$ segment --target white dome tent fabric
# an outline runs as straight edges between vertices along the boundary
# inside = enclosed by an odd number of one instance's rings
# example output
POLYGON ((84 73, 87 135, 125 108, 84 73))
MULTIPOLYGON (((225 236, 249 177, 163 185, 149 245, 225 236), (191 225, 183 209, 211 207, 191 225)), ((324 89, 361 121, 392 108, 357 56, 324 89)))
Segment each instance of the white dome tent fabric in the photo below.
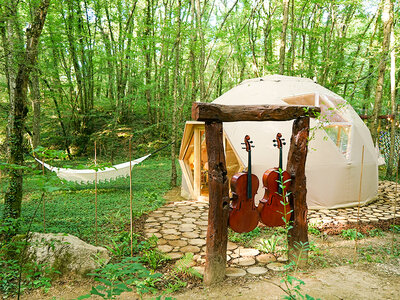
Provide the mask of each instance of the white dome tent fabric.
MULTIPOLYGON (((364 145, 364 158, 361 204, 367 203, 375 198, 378 186, 378 156, 368 129, 351 106, 339 96, 309 79, 283 76, 279 75, 273 75, 260 78, 246 80, 216 99, 212 103, 228 105, 255 105, 264 104, 287 105, 313 105, 321 107, 321 117, 310 121, 310 140, 306 166, 307 188, 307 199, 308 207, 313 209, 350 207, 358 204, 359 198, 362 149, 364 145)), ((263 174, 267 169, 278 166, 279 151, 273 145, 272 141, 280 131, 288 143, 283 149, 283 164, 285 168, 293 121, 277 122, 227 122, 223 124, 224 132, 228 144, 236 155, 241 166, 247 166, 247 152, 242 149, 243 138, 247 133, 254 142, 255 147, 252 151, 252 171, 260 180, 260 186, 256 198, 256 202, 263 198, 264 192, 261 179, 263 174)), ((193 196, 193 181, 188 174, 188 168, 184 166, 183 156, 188 147, 184 145, 190 138, 185 137, 182 142, 180 160, 183 171, 182 182, 182 194, 193 196)), ((229 161, 227 157, 227 165, 229 170, 229 161)), ((193 170, 192 175, 197 172, 193 170)), ((189 134, 186 129, 185 134, 189 134)))

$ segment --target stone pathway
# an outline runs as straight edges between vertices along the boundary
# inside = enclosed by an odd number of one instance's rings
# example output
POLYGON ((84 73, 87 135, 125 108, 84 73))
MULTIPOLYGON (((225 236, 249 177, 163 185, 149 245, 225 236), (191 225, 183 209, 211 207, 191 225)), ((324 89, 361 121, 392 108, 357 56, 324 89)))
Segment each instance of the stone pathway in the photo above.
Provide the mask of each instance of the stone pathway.
MULTIPOLYGON (((194 253, 193 258, 197 265, 195 268, 200 272, 204 272, 206 235, 208 223, 208 203, 204 201, 180 201, 168 204, 150 213, 145 224, 145 233, 147 237, 154 235, 158 237, 158 248, 163 252, 169 255, 173 260, 181 258, 186 253, 194 253)), ((228 242, 227 260, 228 264, 227 276, 233 277, 242 276, 247 274, 260 275, 267 273, 268 269, 277 272, 285 270, 282 258, 278 263, 272 254, 261 254, 257 249, 245 248, 234 243, 228 242)), ((373 203, 360 208, 360 220, 366 223, 391 220, 393 216, 393 201, 395 197, 395 184, 388 181, 379 182, 378 200, 373 203)), ((309 210, 308 216, 310 223, 318 227, 331 223, 336 224, 356 223, 357 207, 352 208, 329 210, 309 210)), ((396 216, 400 218, 400 211, 396 216)))

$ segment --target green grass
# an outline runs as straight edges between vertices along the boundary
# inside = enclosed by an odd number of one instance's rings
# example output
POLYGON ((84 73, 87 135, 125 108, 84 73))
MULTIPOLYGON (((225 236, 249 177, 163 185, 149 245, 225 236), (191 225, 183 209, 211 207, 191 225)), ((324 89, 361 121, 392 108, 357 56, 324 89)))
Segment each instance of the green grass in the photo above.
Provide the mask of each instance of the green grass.
MULTIPOLYGON (((95 193, 94 184, 85 185, 71 184, 62 184, 53 173, 47 172, 46 181, 55 181, 57 186, 62 189, 52 192, 46 192, 45 199, 46 232, 59 233, 67 233, 75 235, 87 242, 95 244, 95 193)), ((124 230, 129 230, 129 193, 129 177, 121 178, 111 182, 98 184, 97 201, 98 227, 98 244, 103 245, 107 244, 124 230)), ((151 157, 133 168, 133 216, 138 217, 145 213, 156 209, 164 204, 163 196, 170 188, 170 159, 157 157, 151 157)), ((26 174, 24 178, 24 198, 22 206, 22 216, 24 220, 22 231, 27 228, 28 221, 32 219, 37 208, 36 216, 34 217, 31 230, 35 232, 43 232, 43 213, 42 206, 38 202, 42 193, 40 187, 43 181, 43 175, 26 174)), ((3 212, 4 200, 4 192, 7 186, 4 178, 0 185, 1 191, 0 218, 3 212)))

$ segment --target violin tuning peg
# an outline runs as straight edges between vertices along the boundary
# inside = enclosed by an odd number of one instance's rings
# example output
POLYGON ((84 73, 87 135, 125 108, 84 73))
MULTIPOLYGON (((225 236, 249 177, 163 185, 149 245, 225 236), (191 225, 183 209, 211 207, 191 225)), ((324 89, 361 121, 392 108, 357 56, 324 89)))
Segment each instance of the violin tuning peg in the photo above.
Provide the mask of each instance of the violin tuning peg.
POLYGON ((278 144, 273 144, 274 147, 278 146, 276 145, 278 144))
POLYGON ((252 141, 248 142, 252 144, 254 142, 252 141))
POLYGON ((242 149, 247 149, 244 147, 242 147, 242 149))
POLYGON ((277 140, 275 139, 273 139, 273 142, 277 142, 277 140))
POLYGON ((284 145, 286 145, 286 142, 281 143, 284 145))
POLYGON ((282 141, 285 141, 285 138, 281 138, 282 141))
POLYGON ((255 148, 255 146, 253 145, 250 146, 253 148, 255 148))
POLYGON ((240 143, 243 145, 245 145, 245 143, 240 143))

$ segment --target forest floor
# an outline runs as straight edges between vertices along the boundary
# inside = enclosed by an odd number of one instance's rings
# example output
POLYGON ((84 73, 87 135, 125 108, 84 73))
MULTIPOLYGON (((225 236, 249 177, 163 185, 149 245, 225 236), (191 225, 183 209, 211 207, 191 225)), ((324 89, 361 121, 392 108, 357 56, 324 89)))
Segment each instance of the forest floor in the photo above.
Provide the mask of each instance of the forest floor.
MULTIPOLYGON (((307 294, 315 298, 326 299, 397 299, 400 292, 400 257, 389 256, 387 252, 391 245, 391 234, 387 233, 383 236, 363 239, 358 242, 358 254, 356 258, 354 250, 354 241, 343 240, 340 236, 316 237, 311 235, 310 238, 320 250, 317 256, 310 257, 311 264, 305 269, 300 271, 296 274, 290 273, 305 282, 301 287, 301 295, 307 294)), ((190 285, 179 292, 168 296, 178 299, 282 299, 285 293, 278 285, 286 289, 281 281, 283 274, 270 271, 267 275, 255 276, 249 275, 234 279, 228 278, 224 282, 213 287, 206 287, 199 283, 190 285)), ((47 294, 37 291, 23 295, 21 299, 74 299, 89 292, 94 283, 90 280, 84 281, 77 281, 64 279, 54 284, 47 294)), ((115 299, 140 299, 136 293, 125 293, 115 299)), ((146 299, 154 298, 154 295, 146 295, 146 299)), ((90 299, 101 299, 100 297, 94 296, 90 299)))
MULTIPOLYGON (((370 229, 368 237, 366 233, 357 240, 357 253, 355 249, 355 241, 344 238, 343 234, 330 235, 313 232, 309 233, 310 247, 308 266, 304 269, 289 273, 269 271, 263 275, 257 276, 249 274, 236 278, 226 278, 224 282, 212 287, 205 287, 199 279, 188 279, 186 287, 175 293, 161 296, 176 299, 282 299, 290 287, 295 295, 294 287, 299 284, 298 279, 305 283, 300 286, 298 297, 292 299, 302 299, 301 296, 309 295, 317 299, 397 299, 400 292, 400 249, 399 244, 400 234, 396 226, 396 233, 379 229, 370 229), (289 275, 297 278, 292 285, 285 286, 284 278, 289 275)), ((48 292, 44 294, 39 290, 23 295, 22 299, 75 299, 82 295, 88 294, 96 282, 89 280, 71 280, 65 278, 54 283, 48 292)), ((255 241, 270 234, 270 229, 265 228, 257 237, 249 241, 242 240, 242 244, 247 247, 254 246, 255 241)), ((123 293, 114 299, 139 299, 138 293, 123 293)), ((166 197, 172 199, 177 190, 171 190, 166 197)), ((146 294, 144 299, 155 299, 156 295, 146 294)), ((102 299, 99 297, 93 296, 89 299, 102 299)), ((230 239, 234 238, 231 233, 230 239)), ((169 271, 168 267, 163 270, 169 271)))
MULTIPOLYGON (((302 280, 300 294, 322 299, 399 299, 400 289, 400 226, 396 225, 394 235, 387 227, 365 228, 363 236, 358 240, 356 253, 354 240, 348 240, 341 230, 330 230, 326 233, 318 231, 315 227, 309 226, 310 251, 307 269, 299 270, 296 274, 270 271, 263 275, 257 276, 249 274, 238 278, 226 278, 224 282, 212 287, 203 286, 200 279, 192 278, 186 280, 187 286, 172 294, 163 294, 159 299, 164 299, 169 296, 173 299, 282 299, 288 289, 282 281, 288 275, 302 280)), ((155 180, 152 176, 159 176, 160 172, 168 173, 168 166, 163 159, 148 162, 137 167, 136 190, 135 199, 141 199, 136 210, 143 214, 136 228, 143 236, 147 215, 155 212, 163 202, 164 207, 181 200, 179 188, 170 190, 165 194, 168 184, 155 180), (159 194, 154 192, 154 182, 158 182, 159 194)), ((48 209, 47 222, 49 228, 54 227, 55 232, 72 232, 78 228, 90 227, 85 222, 91 206, 85 206, 92 194, 90 188, 78 188, 72 191, 61 191, 48 196, 46 204, 48 209), (71 203, 71 197, 83 208, 79 214, 74 210, 74 226, 69 225, 67 205, 71 203)), ((122 179, 99 191, 99 200, 104 200, 104 209, 113 210, 114 219, 109 218, 104 220, 104 224, 109 224, 104 230, 103 237, 118 236, 119 231, 126 225, 126 208, 120 203, 129 196, 126 180, 122 179)), ((20 299, 75 299, 90 292, 93 286, 100 284, 92 279, 76 279, 64 277, 55 281, 46 293, 39 289, 24 293, 20 299)), ((230 241, 246 247, 256 247, 261 239, 268 239, 275 235, 282 235, 282 230, 277 229, 259 228, 257 232, 250 234, 229 234, 230 241)), ((124 293, 114 299, 139 299, 138 293, 124 293)), ((157 272, 168 273, 176 262, 172 261, 157 272)), ((91 231, 80 233, 84 239, 90 242, 91 231)), ((28 193, 35 193, 34 184, 27 185, 28 193)), ((26 201, 25 211, 27 215, 32 209, 26 201)), ((33 223, 39 230, 41 225, 40 218, 33 223)), ((153 299, 158 295, 146 294, 144 299, 153 299)), ((93 295, 90 299, 102 299, 93 295)), ((292 288, 298 284, 296 280, 291 287, 292 288)), ((302 299, 299 295, 296 299, 302 299)))

